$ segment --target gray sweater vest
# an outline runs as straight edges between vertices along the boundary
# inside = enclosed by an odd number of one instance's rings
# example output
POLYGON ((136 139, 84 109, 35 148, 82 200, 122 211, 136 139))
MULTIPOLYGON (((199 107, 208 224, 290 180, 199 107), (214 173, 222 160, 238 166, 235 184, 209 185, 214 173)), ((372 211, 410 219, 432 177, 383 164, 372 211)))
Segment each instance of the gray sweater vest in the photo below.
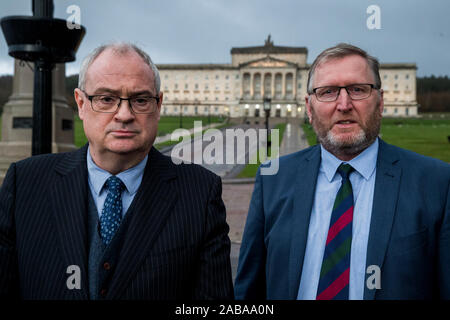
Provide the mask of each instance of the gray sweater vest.
POLYGON ((99 231, 99 219, 97 210, 94 201, 90 192, 89 191, 88 210, 88 240, 89 245, 88 268, 89 292, 89 296, 91 300, 100 300, 104 298, 104 293, 102 296, 101 292, 107 292, 116 267, 120 257, 120 253, 130 218, 130 214, 126 214, 122 221, 120 226, 109 245, 105 246, 101 239, 99 231))

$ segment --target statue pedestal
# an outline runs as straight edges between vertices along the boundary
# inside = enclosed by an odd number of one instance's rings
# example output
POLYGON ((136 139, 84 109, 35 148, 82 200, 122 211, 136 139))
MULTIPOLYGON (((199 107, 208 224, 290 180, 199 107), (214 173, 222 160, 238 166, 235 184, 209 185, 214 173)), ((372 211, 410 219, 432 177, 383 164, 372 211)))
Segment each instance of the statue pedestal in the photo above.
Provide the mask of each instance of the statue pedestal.
MULTIPOLYGON (((32 134, 33 99, 34 79, 34 74, 28 65, 15 60, 15 72, 13 80, 13 91, 11 96, 3 108, 2 121, 2 139, 0 142, 0 185, 10 164, 11 163, 31 156, 32 134)), ((52 74, 52 152, 55 153, 75 150, 74 139, 74 122, 73 111, 68 105, 65 96, 65 64, 56 64, 52 74)))

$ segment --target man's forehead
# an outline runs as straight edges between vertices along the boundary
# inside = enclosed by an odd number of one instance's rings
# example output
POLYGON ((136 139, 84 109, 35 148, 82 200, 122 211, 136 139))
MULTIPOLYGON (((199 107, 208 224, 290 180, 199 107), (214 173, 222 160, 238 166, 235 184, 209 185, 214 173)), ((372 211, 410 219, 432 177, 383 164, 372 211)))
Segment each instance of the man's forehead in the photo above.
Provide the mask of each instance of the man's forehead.
POLYGON ((114 70, 120 70, 123 65, 126 64, 128 68, 130 67, 135 67, 142 68, 142 65, 146 65, 151 71, 150 67, 139 54, 132 50, 125 51, 121 52, 108 48, 99 54, 94 60, 89 67, 87 71, 89 72, 90 69, 99 68, 104 68, 114 70))
POLYGON ((370 69, 368 62, 362 57, 358 55, 351 55, 343 57, 330 58, 322 62, 316 66, 314 77, 314 82, 320 81, 326 79, 342 78, 349 77, 361 78, 366 79, 368 76, 371 82, 373 79, 373 75, 370 69))
POLYGON ((124 52, 115 52, 111 49, 107 49, 100 54, 90 65, 86 72, 86 81, 87 83, 94 81, 91 85, 97 86, 102 83, 106 83, 115 78, 119 80, 122 76, 127 79, 135 80, 138 82, 142 82, 140 86, 146 84, 153 87, 154 75, 149 65, 135 52, 131 50, 124 52))
POLYGON ((369 66, 366 59, 358 55, 348 55, 350 56, 338 57, 332 57, 322 61, 316 66, 316 70, 321 69, 328 69, 339 66, 348 67, 362 68, 366 69, 370 67, 369 66))

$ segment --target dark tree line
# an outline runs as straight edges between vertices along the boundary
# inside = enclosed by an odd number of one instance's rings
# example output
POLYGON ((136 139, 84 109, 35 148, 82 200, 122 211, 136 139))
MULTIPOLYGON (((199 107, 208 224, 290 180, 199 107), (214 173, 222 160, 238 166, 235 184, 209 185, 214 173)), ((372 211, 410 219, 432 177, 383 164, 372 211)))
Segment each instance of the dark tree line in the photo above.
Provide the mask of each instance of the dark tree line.
POLYGON ((417 78, 417 101, 421 106, 419 109, 420 112, 450 112, 450 79, 448 76, 442 77, 438 77, 432 76, 430 77, 417 78))
MULTIPOLYGON (((417 78, 417 100, 420 105, 419 112, 450 112, 450 80, 449 76, 441 77, 430 76, 428 77, 417 78)), ((12 91, 12 75, 5 75, 0 77, 0 115, 2 112, 3 106, 7 101, 12 91)), ((78 86, 78 75, 73 75, 66 77, 66 97, 69 105, 76 110, 76 105, 73 96, 73 90, 78 86)))

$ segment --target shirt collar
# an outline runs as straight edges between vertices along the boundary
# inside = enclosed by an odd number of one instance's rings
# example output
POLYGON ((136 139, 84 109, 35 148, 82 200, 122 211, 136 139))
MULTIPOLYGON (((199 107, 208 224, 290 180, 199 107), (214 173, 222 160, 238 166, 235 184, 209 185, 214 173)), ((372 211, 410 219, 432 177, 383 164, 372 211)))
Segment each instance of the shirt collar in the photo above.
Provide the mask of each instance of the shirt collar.
POLYGON ((337 170, 341 163, 347 163, 351 165, 357 172, 367 180, 371 177, 375 170, 379 146, 378 137, 373 143, 356 157, 347 162, 341 160, 337 158, 332 154, 328 151, 321 145, 321 167, 325 174, 329 182, 331 182, 337 170))
MULTIPOLYGON (((116 176, 121 179, 125 186, 127 191, 132 195, 136 193, 139 187, 143 174, 148 158, 148 154, 140 163, 135 166, 117 174, 116 176)), ((90 183, 91 183, 94 191, 97 195, 99 195, 106 181, 112 174, 105 170, 97 166, 94 162, 90 154, 90 149, 88 146, 87 157, 87 165, 90 183)))

